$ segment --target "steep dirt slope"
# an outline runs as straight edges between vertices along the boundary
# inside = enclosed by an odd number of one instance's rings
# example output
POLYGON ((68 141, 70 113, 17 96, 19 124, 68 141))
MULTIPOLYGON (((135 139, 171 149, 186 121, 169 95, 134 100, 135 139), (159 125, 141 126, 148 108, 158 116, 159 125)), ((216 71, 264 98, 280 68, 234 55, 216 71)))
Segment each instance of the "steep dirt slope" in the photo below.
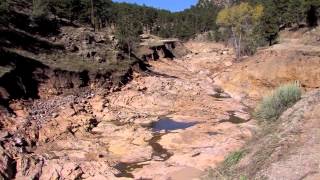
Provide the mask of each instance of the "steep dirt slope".
POLYGON ((320 49, 318 45, 316 45, 317 40, 317 36, 311 34, 320 30, 316 29, 305 33, 300 33, 295 36, 292 32, 288 32, 286 36, 281 36, 280 44, 277 44, 271 47, 259 50, 256 55, 248 58, 233 66, 224 73, 222 73, 215 78, 216 83, 223 87, 235 97, 240 99, 246 97, 254 99, 258 99, 267 92, 284 83, 292 81, 299 81, 304 88, 308 89, 312 89, 320 87, 320 72, 319 68, 320 62, 320 49), (307 41, 305 40, 312 38, 312 41, 307 41))
POLYGON ((214 179, 238 179, 242 176, 248 179, 266 179, 275 180, 282 179, 297 180, 301 179, 316 180, 320 178, 320 145, 319 141, 320 137, 319 109, 320 105, 320 90, 315 90, 305 94, 299 102, 291 108, 284 112, 278 120, 272 124, 268 124, 264 132, 259 137, 254 139, 244 147, 245 156, 238 164, 233 167, 229 167, 226 169, 222 169, 220 174, 215 174, 217 175, 210 178, 214 179))
POLYGON ((275 150, 271 155, 271 157, 281 157, 276 161, 271 160, 272 163, 266 169, 259 172, 257 176, 265 176, 271 179, 298 179, 315 180, 320 178, 320 124, 319 120, 320 118, 319 114, 320 106, 320 91, 316 89, 316 91, 305 94, 302 100, 293 107, 285 112, 281 117, 282 127, 279 131, 280 142, 279 145, 283 147, 275 150))

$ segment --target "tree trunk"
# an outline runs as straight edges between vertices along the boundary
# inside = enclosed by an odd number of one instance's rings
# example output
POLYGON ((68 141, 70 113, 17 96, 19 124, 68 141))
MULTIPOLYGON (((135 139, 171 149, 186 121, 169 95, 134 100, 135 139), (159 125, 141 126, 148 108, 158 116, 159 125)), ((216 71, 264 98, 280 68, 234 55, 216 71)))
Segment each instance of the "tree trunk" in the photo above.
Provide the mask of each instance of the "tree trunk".
POLYGON ((318 20, 317 11, 317 7, 313 5, 312 4, 307 12, 307 22, 309 27, 314 27, 318 25, 318 20))
POLYGON ((270 35, 269 40, 269 46, 273 45, 272 44, 272 37, 270 35))
POLYGON ((129 61, 131 61, 131 50, 130 43, 126 44, 128 45, 128 51, 129 57, 129 61))
POLYGON ((237 39, 235 35, 234 37, 234 47, 236 55, 236 59, 238 59, 238 48, 237 39))
POLYGON ((95 32, 95 27, 96 29, 95 24, 94 10, 94 2, 93 1, 95 0, 91 0, 91 22, 95 32))
POLYGON ((32 8, 32 12, 34 12, 36 3, 36 0, 33 0, 32 8))
POLYGON ((238 52, 239 50, 238 54, 238 58, 242 57, 241 56, 241 46, 242 36, 240 32, 240 35, 238 45, 238 52))
POLYGON ((234 47, 236 55, 236 59, 239 59, 240 55, 239 57, 239 48, 238 39, 236 34, 233 28, 232 29, 232 35, 234 40, 233 44, 234 42, 234 47))

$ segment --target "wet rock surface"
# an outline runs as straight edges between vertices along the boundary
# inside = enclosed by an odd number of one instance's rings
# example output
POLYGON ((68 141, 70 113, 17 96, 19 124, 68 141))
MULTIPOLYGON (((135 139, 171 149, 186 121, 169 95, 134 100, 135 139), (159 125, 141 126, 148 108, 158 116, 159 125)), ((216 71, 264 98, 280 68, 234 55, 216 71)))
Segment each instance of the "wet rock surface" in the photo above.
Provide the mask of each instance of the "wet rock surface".
POLYGON ((94 90, 73 95, 55 96, 48 99, 40 99, 35 101, 17 102, 11 105, 16 117, 0 117, 5 119, 4 127, 0 130, 5 133, 0 138, 2 148, 0 159, 4 159, 5 166, 0 168, 0 172, 6 172, 5 177, 14 176, 18 179, 38 178, 43 179, 143 179, 184 179, 200 177, 204 170, 210 167, 213 168, 231 152, 241 147, 247 139, 251 137, 251 132, 255 127, 245 106, 240 102, 232 98, 218 86, 214 82, 213 77, 230 65, 226 61, 232 62, 232 50, 221 53, 222 46, 214 44, 204 47, 200 44, 186 44, 194 53, 179 59, 171 60, 166 59, 150 62, 151 70, 147 74, 134 73, 132 81, 123 87, 120 91, 108 92, 101 90, 94 90), (13 173, 7 170, 13 168, 13 173), (220 96, 211 96, 218 93, 220 96))

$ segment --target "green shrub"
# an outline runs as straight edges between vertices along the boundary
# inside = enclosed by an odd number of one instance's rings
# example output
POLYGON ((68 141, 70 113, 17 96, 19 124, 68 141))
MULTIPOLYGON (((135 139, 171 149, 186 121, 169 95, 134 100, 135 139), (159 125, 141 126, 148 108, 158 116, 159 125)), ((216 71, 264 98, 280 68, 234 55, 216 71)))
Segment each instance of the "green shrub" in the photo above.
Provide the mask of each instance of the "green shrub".
POLYGON ((281 114, 283 112, 290 107, 296 103, 301 97, 301 92, 300 85, 297 83, 291 83, 289 84, 283 85, 279 87, 268 96, 265 96, 262 101, 257 107, 255 110, 255 117, 260 120, 276 120, 281 114))
POLYGON ((242 175, 239 177, 239 180, 248 180, 248 178, 246 176, 242 175))
POLYGON ((246 152, 242 150, 240 151, 236 151, 230 154, 225 160, 223 164, 226 167, 230 167, 235 165, 244 157, 245 153, 246 152))

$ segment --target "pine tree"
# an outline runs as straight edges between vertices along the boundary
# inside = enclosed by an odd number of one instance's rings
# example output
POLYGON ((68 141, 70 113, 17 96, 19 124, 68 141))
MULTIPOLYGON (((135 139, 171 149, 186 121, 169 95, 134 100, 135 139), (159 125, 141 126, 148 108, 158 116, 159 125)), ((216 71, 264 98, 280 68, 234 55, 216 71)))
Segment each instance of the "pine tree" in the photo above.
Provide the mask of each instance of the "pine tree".
POLYGON ((139 41, 139 36, 142 32, 142 28, 140 22, 138 22, 135 18, 134 14, 131 14, 130 11, 129 12, 127 8, 127 11, 124 10, 124 11, 120 13, 124 15, 121 16, 121 18, 117 24, 116 31, 116 36, 122 49, 123 49, 127 52, 129 56, 129 60, 131 60, 131 57, 132 51, 135 47, 135 46, 139 41))
POLYGON ((319 10, 320 8, 320 1, 318 0, 306 0, 305 2, 305 6, 307 14, 307 23, 309 27, 314 27, 318 25, 318 21, 320 14, 319 10))
POLYGON ((48 15, 49 9, 49 2, 51 1, 47 0, 33 0, 32 3, 32 14, 34 18, 39 19, 43 18, 48 15))
POLYGON ((279 13, 275 10, 277 9, 276 5, 273 0, 265 0, 264 3, 264 13, 261 19, 261 23, 260 23, 259 27, 261 31, 261 35, 268 43, 270 47, 278 37, 280 22, 279 15, 276 13, 279 13))
POLYGON ((306 18, 305 15, 305 9, 304 5, 305 3, 304 1, 306 0, 289 0, 288 12, 289 20, 291 24, 295 23, 299 26, 301 22, 302 21, 306 18))

